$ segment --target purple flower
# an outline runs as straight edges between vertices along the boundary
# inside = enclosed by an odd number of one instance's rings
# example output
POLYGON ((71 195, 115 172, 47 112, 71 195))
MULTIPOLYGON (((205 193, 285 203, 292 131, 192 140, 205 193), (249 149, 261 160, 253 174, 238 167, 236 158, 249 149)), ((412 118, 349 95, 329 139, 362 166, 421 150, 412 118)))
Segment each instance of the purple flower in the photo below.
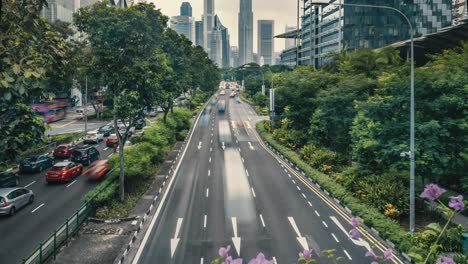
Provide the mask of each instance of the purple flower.
POLYGON ((299 253, 300 258, 301 257, 304 257, 304 259, 308 260, 312 258, 312 250, 304 250, 304 251, 299 253))
POLYGON ((360 232, 355 228, 353 228, 350 232, 350 238, 355 240, 359 240, 361 237, 362 236, 360 232))
POLYGON ((228 257, 230 249, 231 248, 229 244, 226 248, 222 247, 218 250, 219 257, 220 256, 225 258, 228 257))
POLYGON ((356 228, 361 226, 361 223, 357 217, 353 217, 351 220, 351 223, 353 227, 357 227, 356 228))
POLYGON ((443 259, 438 259, 436 263, 437 264, 456 264, 454 260, 452 258, 448 257, 443 257, 443 259))
POLYGON ((256 258, 249 261, 249 264, 273 264, 273 261, 270 261, 266 260, 266 259, 263 253, 259 253, 256 258))
POLYGON ((371 250, 370 250, 364 255, 367 257, 374 257, 372 258, 377 259, 378 258, 376 254, 371 250))
POLYGON ((390 248, 388 248, 384 253, 384 259, 387 260, 391 260, 393 257, 393 250, 390 248))
POLYGON ((424 190, 421 194, 420 197, 429 199, 433 201, 435 200, 443 194, 446 190, 442 188, 435 184, 429 184, 428 186, 427 184, 424 190))
POLYGON ((450 197, 449 207, 450 207, 456 211, 462 211, 464 208, 463 196, 461 195, 455 197, 454 196, 450 197))
POLYGON ((232 259, 232 257, 230 256, 228 257, 227 257, 225 261, 224 260, 223 264, 242 264, 243 262, 244 261, 240 258, 236 259, 232 259))

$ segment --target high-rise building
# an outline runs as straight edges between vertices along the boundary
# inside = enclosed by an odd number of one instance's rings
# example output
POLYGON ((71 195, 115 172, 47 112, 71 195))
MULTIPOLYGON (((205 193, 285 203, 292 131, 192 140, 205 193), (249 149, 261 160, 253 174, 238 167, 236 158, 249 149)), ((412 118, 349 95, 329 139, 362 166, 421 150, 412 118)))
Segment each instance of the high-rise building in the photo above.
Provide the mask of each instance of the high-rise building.
POLYGON ((252 4, 252 0, 240 0, 240 10, 238 18, 238 29, 239 33, 238 40, 239 54, 240 58, 239 61, 240 65, 248 63, 253 62, 253 19, 252 4))
MULTIPOLYGON (((346 47, 351 50, 359 48, 380 48, 395 42, 409 39, 409 26, 403 17, 393 10, 372 8, 344 6, 312 4, 312 0, 303 0, 304 6, 302 20, 302 29, 299 65, 313 65, 319 69, 327 60, 327 54, 339 51, 346 47)), ((416 37, 436 32, 440 28, 450 26, 452 22, 452 0, 440 0, 436 1, 418 0, 409 1, 403 0, 334 0, 338 3, 381 5, 393 7, 398 9, 408 16, 416 32, 416 37)))
POLYGON ((195 24, 195 45, 204 47, 203 46, 204 44, 203 37, 203 21, 196 21, 195 24))
POLYGON ((210 46, 209 49, 210 49, 209 56, 212 61, 217 64, 220 68, 223 67, 223 29, 226 29, 225 28, 222 24, 218 16, 216 14, 214 21, 214 26, 211 32, 210 46))
POLYGON ((180 8, 180 14, 181 16, 185 16, 192 17, 192 8, 190 3, 188 2, 183 2, 180 8))
POLYGON ((203 28, 204 26, 203 35, 204 44, 203 46, 208 53, 209 54, 210 54, 209 49, 210 48, 211 36, 212 29, 214 28, 214 20, 215 8, 215 4, 214 0, 204 0, 204 4, 203 23, 203 28))
MULTIPOLYGON (((295 39, 291 38, 286 38, 285 41, 285 49, 289 49, 294 47, 296 46, 295 39)), ((286 25, 285 30, 285 32, 290 32, 295 30, 298 28, 295 26, 290 26, 286 25)))
MULTIPOLYGON (((81 9, 83 7, 84 7, 95 4, 96 3, 100 1, 101 0, 79 0, 81 9)), ((75 10, 77 9, 76 7, 75 10)))
POLYGON ((230 50, 230 67, 231 67, 235 68, 240 66, 239 61, 239 50, 237 46, 232 46, 230 50))
POLYGON ((257 33, 258 33, 257 38, 257 51, 259 59, 259 64, 262 65, 264 64, 269 65, 274 65, 274 59, 273 55, 274 51, 274 20, 258 20, 257 33))
POLYGON ((170 20, 170 28, 174 30, 179 34, 183 35, 193 43, 195 43, 195 26, 194 19, 193 17, 183 16, 172 16, 170 20))
POLYGON ((231 54, 230 45, 230 39, 229 30, 225 27, 223 25, 222 30, 222 66, 223 68, 227 68, 230 67, 230 52, 231 54))
POLYGON ((460 19, 464 18, 468 18, 468 1, 466 0, 452 0, 452 9, 453 23, 456 24, 458 23, 460 19))
POLYGON ((75 6, 79 7, 80 2, 75 3, 75 0, 47 0, 47 8, 45 5, 42 10, 42 14, 49 22, 54 22, 58 20, 71 23, 73 18, 73 14, 75 11, 75 6))

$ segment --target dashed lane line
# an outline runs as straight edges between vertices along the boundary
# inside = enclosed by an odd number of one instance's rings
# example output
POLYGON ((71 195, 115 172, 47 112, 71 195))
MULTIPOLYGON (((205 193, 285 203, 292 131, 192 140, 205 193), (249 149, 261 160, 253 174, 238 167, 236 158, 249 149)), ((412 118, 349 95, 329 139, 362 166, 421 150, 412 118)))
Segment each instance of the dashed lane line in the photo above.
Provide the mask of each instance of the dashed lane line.
POLYGON ((39 209, 45 205, 45 203, 43 203, 37 207, 30 212, 33 213, 37 211, 39 209))
POLYGON ((262 214, 258 215, 260 216, 260 220, 261 220, 263 228, 264 227, 266 227, 262 214))
POLYGON ((30 183, 27 185, 23 187, 26 188, 27 188, 36 182, 37 181, 34 181, 30 183))
POLYGON ((254 190, 252 186, 251 190, 254 198, 256 197, 255 191, 254 190))
POLYGON ((77 180, 74 180, 74 181, 67 185, 66 188, 68 188, 75 183, 76 183, 77 180))
POLYGON ((337 243, 339 243, 339 241, 337 237, 336 237, 334 233, 331 233, 332 237, 336 240, 337 243))

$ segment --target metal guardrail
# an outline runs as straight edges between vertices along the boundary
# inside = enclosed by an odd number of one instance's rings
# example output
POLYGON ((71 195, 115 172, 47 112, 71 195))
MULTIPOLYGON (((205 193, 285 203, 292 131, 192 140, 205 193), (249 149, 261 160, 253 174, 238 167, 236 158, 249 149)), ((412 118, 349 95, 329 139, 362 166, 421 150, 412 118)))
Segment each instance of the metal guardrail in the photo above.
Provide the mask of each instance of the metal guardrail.
MULTIPOLYGON (((24 264, 41 264, 45 262, 52 257, 56 257, 57 253, 62 245, 68 243, 69 239, 78 232, 79 229, 82 224, 88 221, 89 217, 95 214, 95 208, 92 202, 96 196, 93 196, 89 201, 84 204, 69 218, 58 228, 44 241, 40 243, 38 247, 36 247, 28 257, 23 259, 22 262, 24 264)), ((119 178, 115 177, 107 183, 107 184, 103 189, 107 188, 119 178)), ((107 174, 110 175, 113 170, 112 170, 107 174)))

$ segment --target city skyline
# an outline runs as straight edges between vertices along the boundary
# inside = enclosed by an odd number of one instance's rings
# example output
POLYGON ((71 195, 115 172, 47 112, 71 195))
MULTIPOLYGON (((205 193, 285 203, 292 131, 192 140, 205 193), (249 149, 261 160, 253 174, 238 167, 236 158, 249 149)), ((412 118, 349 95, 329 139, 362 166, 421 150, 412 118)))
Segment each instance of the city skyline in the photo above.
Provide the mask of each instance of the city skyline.
MULTIPOLYGON (((257 46, 257 20, 275 20, 276 30, 273 35, 277 35, 283 33, 283 29, 288 25, 296 25, 296 5, 285 1, 254 0, 253 3, 253 51, 257 51, 258 47, 257 46)), ((231 45, 238 45, 238 24, 239 0, 234 1, 222 0, 215 0, 215 15, 217 14, 222 20, 225 27, 229 28, 230 32, 230 39, 231 45)), ((183 2, 189 2, 192 6, 193 17, 197 20, 200 20, 203 14, 203 8, 204 0, 176 0, 172 1, 162 0, 152 0, 156 7, 161 9, 166 16, 174 16, 178 15, 180 11, 180 7, 183 2)), ((284 39, 275 39, 274 44, 275 48, 275 52, 280 52, 284 49, 285 45, 284 39)))

